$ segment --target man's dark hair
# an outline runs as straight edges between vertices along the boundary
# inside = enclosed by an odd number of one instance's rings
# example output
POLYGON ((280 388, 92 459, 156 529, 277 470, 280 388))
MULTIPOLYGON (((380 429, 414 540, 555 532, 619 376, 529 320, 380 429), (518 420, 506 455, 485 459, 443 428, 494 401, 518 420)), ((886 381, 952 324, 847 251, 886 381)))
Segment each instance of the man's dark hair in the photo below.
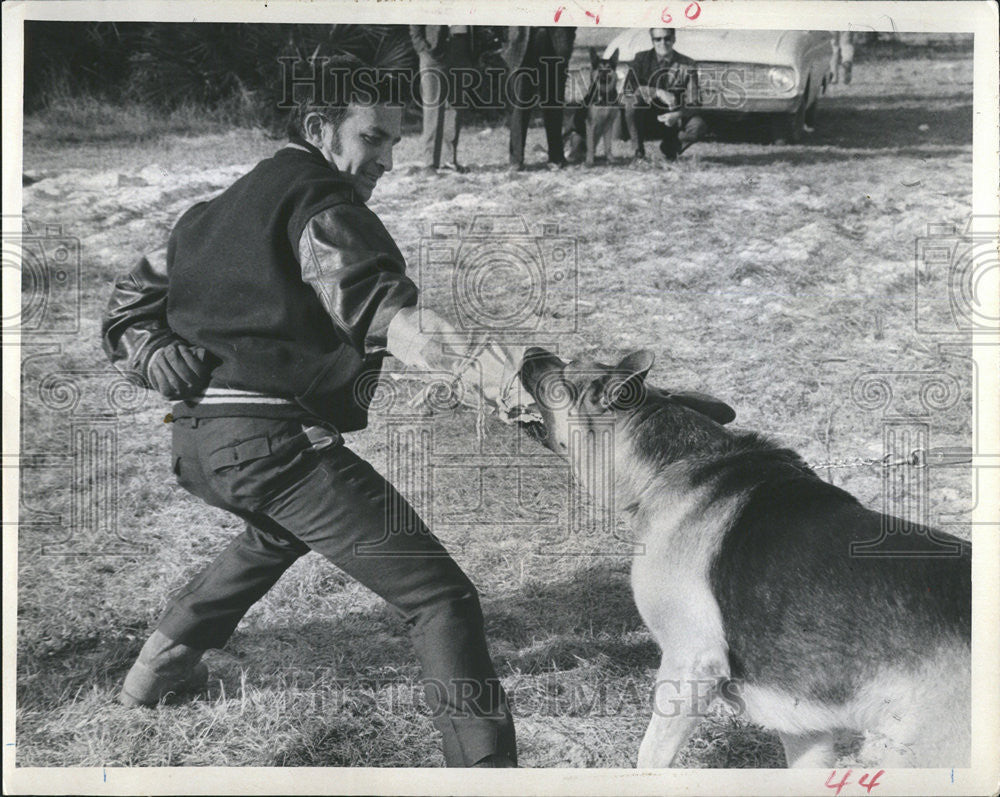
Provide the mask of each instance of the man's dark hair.
POLYGON ((289 114, 286 126, 286 132, 289 138, 306 138, 305 119, 310 113, 318 113, 327 121, 335 126, 339 125, 347 116, 350 104, 364 105, 400 103, 401 91, 400 85, 404 76, 399 70, 382 70, 369 66, 353 55, 341 54, 326 58, 317 58, 310 66, 310 74, 320 75, 311 85, 292 86, 309 90, 307 95, 294 104, 289 114))
POLYGON ((671 27, 650 27, 649 30, 650 36, 654 30, 664 30, 670 33, 673 39, 676 40, 676 29, 671 27))

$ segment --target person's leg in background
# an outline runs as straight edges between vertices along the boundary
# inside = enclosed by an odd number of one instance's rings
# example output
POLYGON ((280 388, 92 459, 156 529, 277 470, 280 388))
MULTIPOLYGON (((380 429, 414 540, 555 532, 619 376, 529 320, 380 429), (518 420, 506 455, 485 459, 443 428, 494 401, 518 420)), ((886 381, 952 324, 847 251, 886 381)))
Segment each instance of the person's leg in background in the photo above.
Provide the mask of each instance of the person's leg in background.
POLYGON ((636 94, 631 91, 623 95, 623 115, 626 128, 628 132, 630 143, 633 149, 633 158, 640 159, 645 157, 644 141, 639 117, 643 109, 636 94))
POLYGON ((565 97, 565 88, 567 73, 566 60, 551 53, 540 58, 542 88, 541 93, 541 104, 543 120, 546 136, 548 163, 558 165, 565 165, 562 133, 565 97))
POLYGON ((538 97, 538 76, 537 63, 531 64, 530 59, 525 65, 512 72, 508 84, 511 105, 509 118, 510 132, 510 165, 515 168, 523 168, 526 140, 531 114, 538 97))
POLYGON ((467 171, 459 162, 457 150, 461 127, 465 110, 455 104, 462 105, 462 98, 455 96, 457 81, 454 73, 455 69, 467 69, 471 66, 470 47, 470 36, 466 32, 450 35, 448 46, 448 69, 447 73, 448 83, 448 92, 442 122, 442 139, 441 166, 446 169, 462 172, 467 171))
POLYGON ((708 129, 707 124, 702 116, 694 115, 684 120, 683 124, 678 133, 679 150, 678 154, 684 151, 692 144, 704 139, 708 129))
MULTIPOLYGON (((427 53, 421 53, 419 57, 420 65, 420 88, 423 113, 423 125, 421 139, 421 148, 424 168, 435 169, 441 165, 443 144, 446 137, 446 124, 449 111, 447 104, 448 76, 445 64, 427 53)), ((454 126, 454 110, 451 109, 451 122, 454 126)), ((453 145, 450 157, 454 157, 453 145)), ((450 135, 455 135, 453 130, 450 135)))

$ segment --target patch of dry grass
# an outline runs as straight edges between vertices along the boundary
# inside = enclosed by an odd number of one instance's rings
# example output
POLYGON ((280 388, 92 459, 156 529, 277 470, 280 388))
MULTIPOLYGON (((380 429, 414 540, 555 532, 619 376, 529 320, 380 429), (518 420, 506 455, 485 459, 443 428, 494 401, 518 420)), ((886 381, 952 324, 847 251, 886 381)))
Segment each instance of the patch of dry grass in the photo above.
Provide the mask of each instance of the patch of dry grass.
MULTIPOLYGON (((533 224, 556 223, 577 242, 579 326, 573 334, 536 337, 565 351, 610 358, 640 346, 655 351, 654 384, 712 391, 735 405, 740 425, 770 433, 812 459, 881 455, 883 417, 851 399, 851 384, 864 373, 935 371, 954 377, 961 389, 954 403, 930 416, 934 445, 969 444, 971 366, 913 329, 913 243, 928 223, 963 222, 971 202, 971 60, 960 54, 859 64, 853 83, 823 100, 821 127, 801 146, 764 146, 732 137, 697 145, 676 165, 614 163, 551 174, 534 165, 513 179, 505 173, 507 138, 503 129, 466 129, 459 150, 472 173, 430 179, 416 171, 417 141, 407 136, 373 203, 414 268, 432 222, 470 222, 476 214, 521 214, 533 224)), ((120 765, 441 765, 435 733, 414 691, 418 673, 404 630, 372 595, 316 557, 306 557, 252 610, 225 650, 211 653, 212 682, 208 695, 147 711, 126 711, 112 702, 120 681, 167 598, 226 544, 240 523, 184 494, 172 481, 164 405, 151 395, 117 417, 117 527, 73 525, 73 493, 65 463, 24 470, 19 572, 17 765, 120 765)), ((400 484, 481 590, 492 653, 513 699, 524 766, 632 766, 649 714, 647 693, 659 656, 632 603, 627 577, 631 556, 627 530, 566 532, 536 514, 546 509, 566 519, 567 476, 560 462, 514 430, 491 422, 484 427, 484 450, 506 452, 506 465, 485 470, 482 496, 476 490, 478 471, 458 458, 476 443, 475 419, 459 412, 426 418, 435 438, 433 495, 400 484), (447 514, 479 504, 461 523, 447 514), (522 470, 522 505, 517 500, 517 468, 522 470)), ((39 224, 56 222, 81 241, 82 326, 56 353, 24 360, 23 453, 70 451, 72 421, 103 410, 110 373, 100 350, 98 324, 113 279, 143 251, 161 244, 175 217, 191 203, 222 189, 276 144, 262 135, 237 131, 74 146, 26 137, 25 169, 39 180, 25 190, 25 215, 39 224), (56 410, 38 400, 43 379, 55 372, 67 372, 84 388, 76 408, 56 410)), ((681 756, 683 766, 783 766, 776 737, 721 711, 706 717, 681 756)), ((968 469, 957 467, 930 472, 930 517, 966 511, 972 502, 968 469)), ((828 475, 870 506, 881 506, 883 484, 873 470, 843 470, 828 475)), ((378 417, 349 444, 384 469, 388 417, 378 417)), ((918 422, 920 380, 899 385, 895 399, 918 422)), ((938 274, 922 288, 939 297, 947 286, 938 274)), ((531 130, 528 151, 542 141, 541 129, 531 130)))

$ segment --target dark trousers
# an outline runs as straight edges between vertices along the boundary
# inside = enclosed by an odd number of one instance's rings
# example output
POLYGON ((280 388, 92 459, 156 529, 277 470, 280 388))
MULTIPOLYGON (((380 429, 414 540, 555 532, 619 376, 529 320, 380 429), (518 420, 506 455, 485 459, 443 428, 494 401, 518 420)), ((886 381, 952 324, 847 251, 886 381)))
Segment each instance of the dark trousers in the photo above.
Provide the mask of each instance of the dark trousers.
POLYGON ((339 442, 321 449, 310 443, 298 421, 230 417, 207 419, 178 419, 173 424, 174 467, 179 483, 199 498, 244 518, 248 525, 208 567, 171 599, 158 629, 172 639, 200 649, 222 647, 246 612, 300 556, 313 549, 386 600, 405 621, 422 667, 426 701, 441 735, 448 766, 467 766, 497 752, 516 760, 514 729, 505 694, 492 665, 486 645, 481 608, 475 587, 404 499, 372 466, 339 442))
POLYGON ((669 110, 665 106, 657 102, 649 104, 633 100, 626 100, 625 108, 630 134, 635 130, 637 134, 636 148, 641 149, 646 140, 660 140, 660 150, 669 157, 675 157, 693 143, 704 138, 708 128, 703 118, 692 112, 685 112, 680 126, 668 126, 659 121, 658 116, 669 110), (628 119, 631 114, 633 121, 628 119))
POLYGON ((457 158, 457 146, 460 127, 457 111, 448 99, 451 80, 446 62, 435 58, 422 52, 419 57, 420 63, 420 90, 423 113, 423 122, 421 144, 424 166, 439 167, 442 162, 455 163, 457 158))
POLYGON ((427 52, 419 53, 421 103, 423 111, 423 121, 421 147, 425 166, 437 167, 444 163, 457 163, 457 148, 463 113, 462 109, 456 107, 457 89, 452 69, 467 68, 472 64, 469 54, 470 47, 467 34, 458 34, 450 37, 446 47, 446 55, 440 56, 427 52))
POLYGON ((554 163, 564 163, 562 133, 563 111, 567 70, 566 58, 556 56, 547 32, 542 29, 532 29, 524 64, 510 73, 508 87, 511 105, 509 118, 510 134, 510 164, 521 165, 524 161, 524 152, 530 118, 534 108, 540 105, 546 137, 548 161, 554 163))

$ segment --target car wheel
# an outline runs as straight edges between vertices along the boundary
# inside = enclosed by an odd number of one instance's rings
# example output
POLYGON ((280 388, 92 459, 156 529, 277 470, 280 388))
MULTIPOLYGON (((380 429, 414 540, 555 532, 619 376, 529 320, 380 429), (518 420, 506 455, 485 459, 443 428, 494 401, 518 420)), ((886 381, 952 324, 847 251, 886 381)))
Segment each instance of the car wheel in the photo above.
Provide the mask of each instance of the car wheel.
POLYGON ((802 139, 806 122, 808 95, 808 89, 803 94, 797 109, 793 113, 778 114, 772 119, 771 130, 772 144, 798 144, 802 139))

